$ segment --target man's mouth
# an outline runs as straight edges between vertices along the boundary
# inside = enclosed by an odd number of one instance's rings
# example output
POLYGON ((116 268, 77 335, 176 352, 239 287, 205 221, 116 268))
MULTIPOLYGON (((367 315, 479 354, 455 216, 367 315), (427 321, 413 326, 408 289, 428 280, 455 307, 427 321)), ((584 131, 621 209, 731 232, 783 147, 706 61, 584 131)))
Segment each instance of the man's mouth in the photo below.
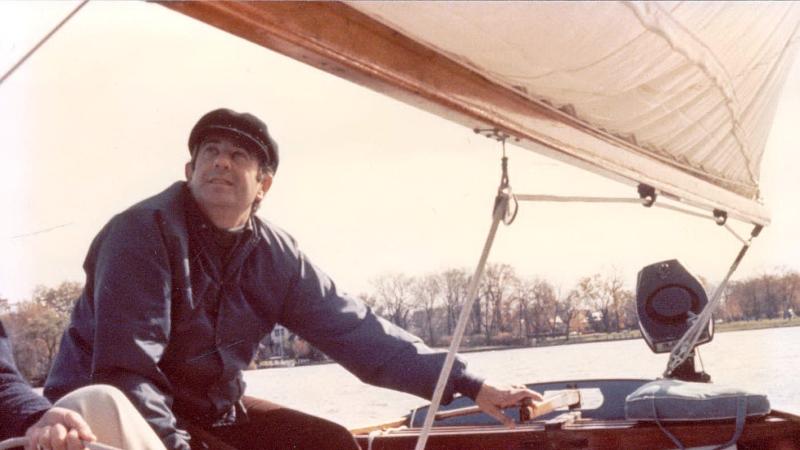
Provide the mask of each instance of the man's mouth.
POLYGON ((222 178, 218 178, 214 177, 216 178, 210 178, 207 182, 207 183, 216 185, 233 186, 232 182, 222 178))

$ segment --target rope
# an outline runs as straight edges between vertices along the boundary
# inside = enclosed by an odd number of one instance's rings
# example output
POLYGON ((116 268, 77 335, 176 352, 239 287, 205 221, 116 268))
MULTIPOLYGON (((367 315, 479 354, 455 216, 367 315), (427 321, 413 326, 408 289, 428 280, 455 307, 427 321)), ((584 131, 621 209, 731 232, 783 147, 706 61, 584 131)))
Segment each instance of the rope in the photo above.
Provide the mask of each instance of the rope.
POLYGON ((715 290, 711 300, 699 315, 697 315, 692 325, 684 334, 672 350, 668 364, 663 376, 668 378, 675 369, 689 357, 700 336, 710 320, 713 312, 715 311, 721 302, 721 295, 725 288, 731 276, 738 266, 751 245, 753 238, 757 236, 762 227, 758 226, 754 228, 750 237, 744 244, 728 271, 725 277, 715 290))
POLYGON ((432 427, 436 412, 440 404, 454 360, 465 330, 474 303, 477 298, 477 289, 485 268, 486 262, 496 234, 499 224, 506 216, 512 197, 510 189, 504 188, 499 191, 495 202, 492 223, 475 272, 470 281, 467 300, 462 309, 444 365, 440 373, 431 403, 425 418, 424 424, 414 450, 423 450, 432 427))
POLYGON ((86 4, 90 0, 84 0, 46 35, 30 50, 10 69, 0 78, 0 85, 27 60, 31 56, 54 34, 86 4))
POLYGON ((516 194, 516 198, 521 201, 534 201, 557 202, 572 202, 595 203, 642 203, 641 199, 630 197, 599 197, 577 196, 565 196, 545 195, 523 194, 516 194))
MULTIPOLYGON (((19 437, 15 438, 11 438, 0 442, 0 450, 7 450, 19 447, 24 447, 28 443, 28 439, 25 437, 19 437)), ((96 442, 84 442, 84 445, 90 450, 120 450, 115 447, 110 446, 96 442)))
POLYGON ((727 224, 724 224, 725 228, 738 240, 743 244, 747 244, 747 241, 743 238, 731 227, 727 224))
MULTIPOLYGON (((520 201, 535 201, 565 203, 575 202, 582 203, 629 203, 644 204, 646 200, 641 198, 627 197, 603 197, 581 196, 566 196, 546 195, 524 194, 515 194, 515 198, 520 201)), ((696 217, 716 221, 715 217, 688 209, 673 205, 659 202, 655 202, 651 204, 654 206, 679 212, 696 217)))
POLYGON ((388 435, 389 434, 407 429, 407 426, 402 426, 398 427, 384 429, 374 430, 368 433, 368 446, 367 450, 373 450, 373 444, 375 437, 380 436, 388 435))

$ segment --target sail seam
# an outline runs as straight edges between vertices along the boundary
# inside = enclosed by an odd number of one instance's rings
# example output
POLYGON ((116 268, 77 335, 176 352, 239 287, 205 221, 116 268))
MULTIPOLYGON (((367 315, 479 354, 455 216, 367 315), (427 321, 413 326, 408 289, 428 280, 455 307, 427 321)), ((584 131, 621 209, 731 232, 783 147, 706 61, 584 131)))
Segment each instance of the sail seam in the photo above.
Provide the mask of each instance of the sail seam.
POLYGON ((757 186, 756 178, 753 173, 751 160, 748 156, 749 148, 741 126, 738 101, 733 91, 729 75, 711 50, 701 40, 682 25, 668 12, 655 2, 637 3, 626 1, 625 3, 633 12, 643 27, 665 40, 671 48, 680 54, 699 69, 713 84, 723 96, 728 113, 731 120, 731 133, 738 144, 739 155, 744 159, 747 172, 751 182, 757 186))

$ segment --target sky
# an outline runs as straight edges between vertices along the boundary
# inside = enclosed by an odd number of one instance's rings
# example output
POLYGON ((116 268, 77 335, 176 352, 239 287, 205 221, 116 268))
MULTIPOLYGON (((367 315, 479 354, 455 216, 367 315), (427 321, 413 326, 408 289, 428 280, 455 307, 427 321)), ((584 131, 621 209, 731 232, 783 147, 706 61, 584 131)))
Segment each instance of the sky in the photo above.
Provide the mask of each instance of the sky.
MULTIPOLYGON (((395 272, 418 275, 454 267, 474 270, 490 225, 492 201, 500 178, 500 144, 475 134, 471 130, 277 54, 155 4, 128 2, 90 2, 0 87, 0 152, 6 168, 0 182, 0 296, 16 301, 29 298, 35 285, 54 286, 65 280, 84 282, 82 263, 92 238, 114 214, 182 179, 189 131, 201 115, 220 106, 256 114, 267 123, 281 150, 280 169, 258 214, 290 232, 308 255, 347 292, 368 292, 374 277, 395 272)), ((736 238, 710 221, 635 205, 525 204, 513 225, 500 228, 489 261, 512 264, 521 276, 547 278, 565 290, 583 275, 617 272, 633 289, 638 269, 656 261, 677 258, 694 273, 713 281, 721 279, 741 246, 736 238)), ((742 278, 781 268, 800 271, 800 209, 798 205, 800 154, 800 68, 796 63, 785 86, 762 167, 762 192, 774 222, 759 236, 736 276, 742 278)), ((509 145, 510 179, 514 192, 531 194, 636 196, 635 189, 509 145)), ((4 72, 76 5, 61 2, 0 2, 0 68, 4 72)), ((749 225, 733 224, 741 235, 749 233, 749 225)))

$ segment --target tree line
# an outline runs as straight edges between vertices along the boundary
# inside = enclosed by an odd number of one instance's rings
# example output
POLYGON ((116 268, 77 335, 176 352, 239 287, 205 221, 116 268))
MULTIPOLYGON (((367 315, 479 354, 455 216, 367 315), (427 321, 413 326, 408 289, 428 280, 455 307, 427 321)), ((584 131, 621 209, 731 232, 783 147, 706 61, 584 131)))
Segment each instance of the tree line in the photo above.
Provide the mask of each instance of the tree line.
MULTIPOLYGON (((478 289, 477 297, 471 309, 464 345, 469 346, 498 345, 533 345, 540 339, 561 338, 566 341, 575 334, 590 333, 614 333, 638 328, 635 293, 626 286, 622 276, 615 272, 582 277, 573 285, 565 288, 540 277, 529 278, 518 275, 512 266, 500 263, 488 265, 478 289)), ((448 269, 443 271, 419 276, 410 276, 400 273, 382 275, 372 280, 372 293, 359 295, 361 299, 381 315, 397 325, 422 337, 429 345, 440 346, 448 345, 463 305, 466 301, 470 275, 465 269, 448 269)), ((715 314, 716 319, 728 321, 792 318, 800 308, 800 272, 778 269, 772 272, 729 283, 722 294, 722 304, 715 314)), ((699 276, 710 299, 715 287, 699 276)))
MULTIPOLYGON (((480 284, 465 335, 464 346, 508 345, 534 345, 541 339, 560 339, 567 341, 577 333, 613 333, 637 328, 635 296, 618 273, 596 274, 580 278, 574 285, 564 288, 542 278, 519 276, 511 265, 499 263, 488 265, 480 284)), ((398 273, 380 275, 371 281, 371 291, 358 296, 378 314, 397 325, 419 336, 431 346, 448 346, 465 301, 471 274, 463 269, 448 269, 438 272, 415 276, 398 273)), ((81 283, 66 281, 55 287, 36 286, 30 299, 13 304, 0 296, 0 316, 12 341, 15 358, 22 374, 36 387, 42 384, 51 366, 72 309, 83 288, 81 283)), ((723 302, 715 317, 727 321, 791 318, 800 310, 800 272, 785 270, 776 271, 729 283, 723 294, 723 302)), ((275 347, 267 336, 259 356, 267 359, 275 347)), ((304 347, 299 344, 290 336, 293 347, 304 347)), ((710 296, 714 286, 705 286, 710 296)))

